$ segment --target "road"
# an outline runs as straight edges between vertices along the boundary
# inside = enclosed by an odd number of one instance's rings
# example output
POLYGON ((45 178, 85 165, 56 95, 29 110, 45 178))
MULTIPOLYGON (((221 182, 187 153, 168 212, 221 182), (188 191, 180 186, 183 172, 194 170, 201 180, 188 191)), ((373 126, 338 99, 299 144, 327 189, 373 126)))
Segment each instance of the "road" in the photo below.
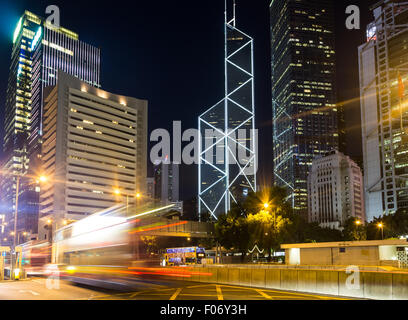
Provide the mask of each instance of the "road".
POLYGON ((222 285, 185 282, 176 281, 172 284, 161 285, 156 285, 152 288, 144 289, 134 292, 119 293, 114 291, 100 290, 95 288, 75 285, 65 281, 59 281, 59 288, 49 289, 47 287, 45 279, 38 278, 28 280, 12 282, 0 282, 0 300, 159 300, 163 301, 170 300, 347 300, 347 298, 301 293, 289 292, 274 290, 222 285))

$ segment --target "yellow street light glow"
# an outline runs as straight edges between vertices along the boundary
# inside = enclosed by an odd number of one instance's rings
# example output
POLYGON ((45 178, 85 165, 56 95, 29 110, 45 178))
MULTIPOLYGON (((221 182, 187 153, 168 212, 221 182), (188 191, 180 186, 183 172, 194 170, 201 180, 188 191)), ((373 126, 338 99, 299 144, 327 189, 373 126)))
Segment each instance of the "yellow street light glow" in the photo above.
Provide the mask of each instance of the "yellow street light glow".
POLYGON ((47 224, 51 224, 52 222, 51 218, 50 220, 49 218, 47 221, 47 224))
POLYGON ((46 182, 48 180, 46 176, 40 176, 39 179, 40 182, 46 182))
POLYGON ((136 195, 136 198, 140 198, 141 196, 140 192, 139 194, 138 192, 136 195))
POLYGON ((120 195, 121 193, 119 189, 115 189, 114 192, 116 195, 120 195))
POLYGON ((265 209, 269 208, 269 204, 268 203, 264 203, 264 207, 265 209))
POLYGON ((379 223, 378 226, 379 228, 383 228, 383 224, 381 223, 379 223))
POLYGON ((355 223, 358 225, 362 224, 361 223, 361 221, 357 220, 355 223))

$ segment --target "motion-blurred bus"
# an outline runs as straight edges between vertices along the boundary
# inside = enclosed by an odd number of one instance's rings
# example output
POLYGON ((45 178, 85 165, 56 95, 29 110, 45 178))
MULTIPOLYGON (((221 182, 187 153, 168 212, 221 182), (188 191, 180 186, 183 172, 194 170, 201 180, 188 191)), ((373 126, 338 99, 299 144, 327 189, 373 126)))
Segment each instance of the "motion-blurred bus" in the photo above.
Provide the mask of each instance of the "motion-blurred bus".
POLYGON ((172 248, 166 249, 166 254, 165 252, 164 257, 163 266, 177 266, 184 265, 201 264, 201 260, 205 258, 205 249, 200 247, 186 247, 184 248, 172 248))
POLYGON ((51 246, 48 241, 44 241, 38 242, 30 241, 21 245, 22 249, 22 266, 25 271, 27 275, 41 275, 43 272, 43 267, 47 264, 51 262, 51 246))
POLYGON ((52 255, 53 261, 62 271, 60 275, 71 282, 116 289, 138 286, 148 278, 150 282, 163 276, 186 276, 179 271, 160 268, 160 256, 147 253, 143 247, 141 239, 147 231, 168 227, 169 223, 167 219, 157 219, 151 218, 151 214, 157 214, 168 211, 171 206, 146 211, 127 218, 122 209, 114 208, 94 214, 58 230, 55 235, 52 255))

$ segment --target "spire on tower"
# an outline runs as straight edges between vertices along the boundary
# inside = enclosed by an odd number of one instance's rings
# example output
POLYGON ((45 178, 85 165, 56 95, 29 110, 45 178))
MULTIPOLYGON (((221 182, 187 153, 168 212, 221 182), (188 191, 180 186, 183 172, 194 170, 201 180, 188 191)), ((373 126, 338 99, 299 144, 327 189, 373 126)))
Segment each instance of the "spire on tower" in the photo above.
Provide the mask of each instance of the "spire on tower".
POLYGON ((226 23, 233 26, 234 27, 236 27, 236 0, 225 0, 225 9, 226 23), (230 14, 232 10, 232 17, 230 20, 230 14))

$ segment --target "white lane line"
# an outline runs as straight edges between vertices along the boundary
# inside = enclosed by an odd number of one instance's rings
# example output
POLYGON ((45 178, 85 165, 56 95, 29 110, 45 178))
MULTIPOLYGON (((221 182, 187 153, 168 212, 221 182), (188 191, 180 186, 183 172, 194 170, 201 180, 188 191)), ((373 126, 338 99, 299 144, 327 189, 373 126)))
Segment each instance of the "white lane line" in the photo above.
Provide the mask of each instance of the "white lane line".
POLYGON ((43 281, 39 280, 31 280, 36 283, 43 284, 43 281))
POLYGON ((27 292, 33 294, 31 295, 39 296, 40 294, 34 291, 30 290, 19 290, 20 293, 26 293, 27 292))

